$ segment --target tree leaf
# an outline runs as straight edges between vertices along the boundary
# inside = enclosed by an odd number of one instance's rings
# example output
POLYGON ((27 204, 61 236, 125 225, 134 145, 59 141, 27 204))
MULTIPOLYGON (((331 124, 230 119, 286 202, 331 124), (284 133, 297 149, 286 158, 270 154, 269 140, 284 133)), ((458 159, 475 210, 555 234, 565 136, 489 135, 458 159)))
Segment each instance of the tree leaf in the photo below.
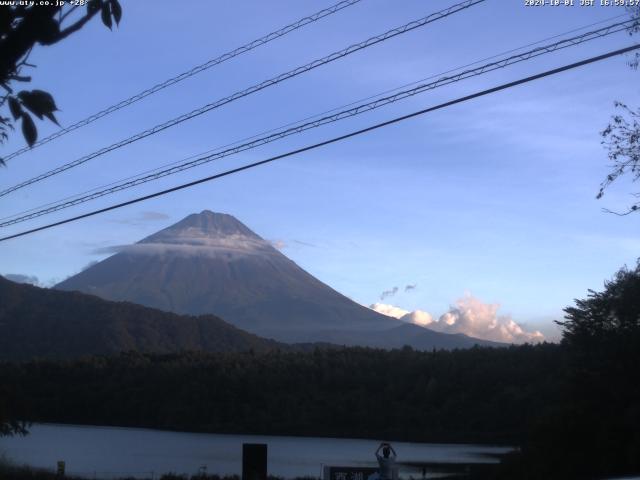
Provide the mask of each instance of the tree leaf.
POLYGON ((49 112, 43 114, 47 117, 47 118, 58 126, 60 126, 59 122, 58 122, 53 113, 49 112))
POLYGON ((16 120, 22 115, 22 108, 17 98, 12 96, 8 96, 8 102, 11 113, 15 121, 16 120))
POLYGON ((119 0, 110 0, 111 10, 114 19, 117 25, 119 25, 122 15, 122 9, 118 1, 119 0))
POLYGON ((28 113, 24 112, 22 116, 22 132, 25 139, 30 147, 36 142, 37 138, 37 130, 33 121, 31 117, 28 113))
POLYGON ((58 110, 52 95, 45 91, 35 89, 31 91, 32 95, 37 97, 39 102, 46 106, 46 111, 52 112, 58 110))
POLYGON ((47 17, 45 16, 39 20, 37 34, 37 38, 40 43, 44 45, 50 45, 57 42, 60 34, 60 30, 58 22, 52 17, 47 17))
POLYGON ((91 14, 98 11, 100 8, 101 1, 99 0, 90 0, 87 4, 87 14, 91 14))
POLYGON ((33 113, 41 120, 45 114, 48 117, 50 113, 57 110, 53 97, 47 92, 40 90, 34 90, 32 91, 21 91, 18 95, 24 106, 33 113))
POLYGON ((23 105, 30 111, 34 114, 41 120, 43 119, 43 113, 41 112, 39 107, 37 103, 33 102, 31 98, 27 97, 28 98, 25 102, 25 98, 21 98, 23 105))
POLYGON ((111 12, 109 4, 110 3, 104 3, 102 4, 101 9, 101 17, 104 24, 106 26, 110 29, 112 29, 112 25, 111 12))

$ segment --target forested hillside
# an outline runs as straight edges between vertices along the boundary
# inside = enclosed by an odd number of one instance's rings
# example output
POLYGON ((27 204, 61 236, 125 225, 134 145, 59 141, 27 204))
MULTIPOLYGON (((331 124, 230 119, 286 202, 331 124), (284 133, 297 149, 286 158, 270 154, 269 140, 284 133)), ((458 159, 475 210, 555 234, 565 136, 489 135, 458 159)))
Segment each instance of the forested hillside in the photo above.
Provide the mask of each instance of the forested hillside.
POLYGON ((11 282, 0 276, 0 360, 23 360, 39 357, 70 358, 84 355, 105 354, 134 350, 152 352, 176 352, 185 350, 224 351, 268 350, 280 346, 277 342, 261 338, 239 329, 212 315, 196 316, 182 316, 125 302, 109 302, 90 295, 46 289, 11 282))
POLYGON ((462 441, 513 442, 521 440, 529 425, 527 420, 545 410, 559 387, 555 373, 563 352, 557 345, 544 345, 493 349, 477 348, 452 352, 423 353, 409 349, 389 351, 358 348, 295 353, 274 351, 266 354, 199 354, 161 355, 125 354, 115 357, 95 357, 66 363, 32 362, 20 365, 0 365, 0 377, 18 390, 17 403, 26 407, 30 419, 36 421, 138 426, 197 431, 219 432, 371 437, 426 441, 462 441))

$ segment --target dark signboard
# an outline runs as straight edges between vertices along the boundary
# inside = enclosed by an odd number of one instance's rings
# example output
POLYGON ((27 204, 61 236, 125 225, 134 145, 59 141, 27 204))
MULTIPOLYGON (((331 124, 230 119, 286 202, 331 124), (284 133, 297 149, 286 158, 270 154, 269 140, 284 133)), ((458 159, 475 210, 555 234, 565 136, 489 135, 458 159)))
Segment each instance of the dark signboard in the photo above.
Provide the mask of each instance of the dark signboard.
POLYGON ((242 480, 267 480, 267 444, 243 444, 242 467, 242 480))

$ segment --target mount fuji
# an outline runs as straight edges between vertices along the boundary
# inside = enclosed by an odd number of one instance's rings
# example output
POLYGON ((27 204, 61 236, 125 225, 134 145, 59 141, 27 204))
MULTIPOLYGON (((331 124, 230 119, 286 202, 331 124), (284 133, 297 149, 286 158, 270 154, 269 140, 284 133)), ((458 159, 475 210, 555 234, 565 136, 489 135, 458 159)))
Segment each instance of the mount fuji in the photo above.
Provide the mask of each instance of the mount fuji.
POLYGON ((206 210, 198 214, 192 214, 177 223, 131 245, 120 248, 117 253, 56 285, 56 289, 85 292, 112 301, 127 301, 162 310, 189 315, 213 314, 240 328, 261 336, 285 342, 322 342, 392 348, 408 345, 420 349, 470 347, 474 345, 499 345, 460 334, 444 334, 388 317, 356 303, 325 284, 301 268, 266 241, 232 216, 206 210))

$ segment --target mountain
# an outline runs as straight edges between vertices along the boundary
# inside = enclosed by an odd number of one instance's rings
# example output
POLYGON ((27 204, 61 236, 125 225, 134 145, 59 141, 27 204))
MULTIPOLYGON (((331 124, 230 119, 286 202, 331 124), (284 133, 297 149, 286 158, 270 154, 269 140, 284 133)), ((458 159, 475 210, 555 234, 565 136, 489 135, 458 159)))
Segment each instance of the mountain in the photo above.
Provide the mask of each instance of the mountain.
POLYGON ((181 314, 199 315, 213 313, 238 327, 262 336, 288 342, 304 342, 329 341, 341 344, 379 346, 400 346, 407 344, 420 348, 453 348, 491 343, 463 336, 454 336, 433 331, 414 325, 401 324, 398 320, 385 316, 354 302, 307 273, 270 244, 232 216, 205 210, 199 214, 192 214, 175 224, 122 249, 114 255, 57 285, 57 289, 90 293, 109 300, 127 301, 181 314))
POLYGON ((86 355, 115 353, 123 351, 133 351, 165 353, 196 350, 213 352, 258 351, 271 350, 285 346, 274 341, 261 338, 237 328, 212 315, 196 317, 179 315, 125 302, 112 302, 77 292, 67 292, 41 288, 25 284, 14 283, 0 276, 0 360, 24 360, 36 357, 48 357, 69 358, 86 355))
POLYGON ((326 344, 356 346, 364 346, 388 349, 410 346, 415 349, 420 350, 444 349, 449 350, 474 347, 475 345, 497 347, 506 347, 504 343, 489 341, 468 336, 464 334, 446 334, 413 324, 396 321, 393 327, 387 330, 379 331, 350 331, 342 330, 317 332, 314 336, 314 341, 326 344))

